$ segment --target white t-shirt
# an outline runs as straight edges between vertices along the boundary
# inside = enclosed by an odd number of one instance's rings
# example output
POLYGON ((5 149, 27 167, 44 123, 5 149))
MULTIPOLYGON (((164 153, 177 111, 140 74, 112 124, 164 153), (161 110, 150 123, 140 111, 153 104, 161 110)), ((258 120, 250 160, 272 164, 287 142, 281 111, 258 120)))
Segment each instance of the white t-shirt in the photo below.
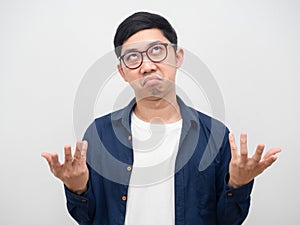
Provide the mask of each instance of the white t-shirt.
POLYGON ((131 125, 133 141, 133 152, 134 160, 128 193, 125 225, 175 225, 174 185, 174 176, 175 162, 177 154, 182 124, 182 120, 169 124, 152 124, 141 120, 132 112, 132 121, 131 125))

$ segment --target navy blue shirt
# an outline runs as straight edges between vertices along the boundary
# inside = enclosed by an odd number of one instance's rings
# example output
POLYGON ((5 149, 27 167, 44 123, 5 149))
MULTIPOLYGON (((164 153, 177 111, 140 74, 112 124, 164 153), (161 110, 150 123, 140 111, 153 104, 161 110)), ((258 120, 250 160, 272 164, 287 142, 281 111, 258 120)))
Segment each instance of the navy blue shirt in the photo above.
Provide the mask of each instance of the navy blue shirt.
MULTIPOLYGON (((177 96, 177 100, 182 118, 182 127, 175 167, 175 225, 233 225, 242 224, 248 213, 250 205, 250 196, 253 185, 253 181, 246 185, 232 190, 227 185, 229 177, 228 170, 231 154, 228 136, 229 130, 223 123, 188 106, 177 96)), ((127 107, 96 119, 87 129, 83 139, 88 141, 87 162, 89 173, 88 189, 83 195, 77 195, 65 188, 68 210, 71 215, 79 224, 102 225, 124 225, 126 210, 127 195, 133 161, 133 155, 131 129, 131 114, 136 103, 134 98, 127 107)))

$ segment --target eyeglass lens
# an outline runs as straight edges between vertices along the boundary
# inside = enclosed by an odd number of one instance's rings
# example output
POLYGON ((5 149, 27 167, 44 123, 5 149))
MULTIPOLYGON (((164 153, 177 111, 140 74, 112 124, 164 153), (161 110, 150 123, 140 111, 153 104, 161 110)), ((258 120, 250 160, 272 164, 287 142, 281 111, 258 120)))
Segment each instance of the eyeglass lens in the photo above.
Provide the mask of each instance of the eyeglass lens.
POLYGON ((132 69, 137 68, 142 64, 143 60, 143 53, 145 52, 147 56, 151 61, 156 62, 160 62, 164 60, 166 58, 167 54, 167 46, 163 44, 155 44, 157 45, 150 46, 147 50, 142 52, 138 51, 132 51, 125 54, 122 58, 124 63, 128 68, 132 69))

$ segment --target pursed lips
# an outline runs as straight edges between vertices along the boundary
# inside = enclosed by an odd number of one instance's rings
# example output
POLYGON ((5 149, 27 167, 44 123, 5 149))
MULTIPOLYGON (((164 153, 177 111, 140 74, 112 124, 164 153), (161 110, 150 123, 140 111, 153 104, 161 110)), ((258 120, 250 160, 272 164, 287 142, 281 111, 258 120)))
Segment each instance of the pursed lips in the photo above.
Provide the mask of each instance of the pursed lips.
POLYGON ((158 74, 153 74, 155 75, 149 75, 145 76, 142 80, 142 86, 144 86, 148 81, 153 80, 162 80, 162 76, 158 74))

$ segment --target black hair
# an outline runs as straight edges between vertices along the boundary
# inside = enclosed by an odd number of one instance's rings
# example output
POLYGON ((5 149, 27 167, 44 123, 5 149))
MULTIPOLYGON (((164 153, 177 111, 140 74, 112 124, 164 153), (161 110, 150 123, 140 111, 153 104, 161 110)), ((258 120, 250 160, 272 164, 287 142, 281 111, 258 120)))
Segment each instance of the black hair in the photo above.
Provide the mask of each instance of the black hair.
POLYGON ((121 53, 121 47, 126 40, 136 33, 142 30, 154 28, 161 30, 164 36, 173 44, 177 45, 177 36, 176 32, 167 19, 157 14, 146 12, 140 11, 142 12, 137 12, 131 15, 124 20, 118 27, 115 34, 114 41, 115 52, 118 58, 121 53))

